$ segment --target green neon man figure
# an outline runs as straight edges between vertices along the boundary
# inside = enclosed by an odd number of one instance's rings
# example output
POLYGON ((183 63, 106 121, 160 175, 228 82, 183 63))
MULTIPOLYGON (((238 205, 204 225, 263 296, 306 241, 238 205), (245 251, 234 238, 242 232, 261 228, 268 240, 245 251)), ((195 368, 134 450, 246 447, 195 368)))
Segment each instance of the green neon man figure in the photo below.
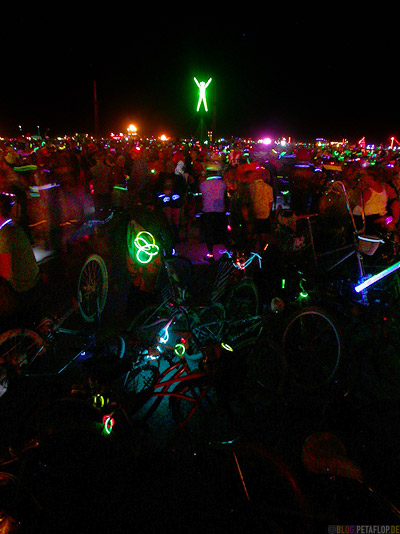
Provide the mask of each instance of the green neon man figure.
POLYGON ((212 80, 212 78, 211 78, 206 82, 203 81, 199 82, 195 76, 194 79, 195 82, 199 88, 199 98, 197 108, 197 113, 199 110, 202 102, 204 105, 205 111, 208 112, 208 110, 206 98, 206 90, 212 80))

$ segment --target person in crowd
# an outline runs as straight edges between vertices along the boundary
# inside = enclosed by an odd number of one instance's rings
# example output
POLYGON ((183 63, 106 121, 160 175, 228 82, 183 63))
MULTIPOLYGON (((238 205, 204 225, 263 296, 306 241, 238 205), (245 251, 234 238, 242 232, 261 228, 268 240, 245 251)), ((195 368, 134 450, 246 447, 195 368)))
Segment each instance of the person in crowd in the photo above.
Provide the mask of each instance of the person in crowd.
POLYGON ((0 318, 24 315, 39 301, 40 296, 41 278, 39 269, 30 243, 27 236, 20 226, 15 223, 12 217, 12 209, 15 197, 9 192, 0 192, 0 199, 0 318))
POLYGON ((187 187, 184 169, 184 163, 181 159, 176 165, 174 173, 164 172, 160 172, 155 194, 156 194, 158 204, 162 209, 174 232, 176 244, 179 240, 179 235, 181 211, 185 199, 187 187))
POLYGON ((113 209, 117 208, 122 209, 126 209, 127 207, 126 182, 127 184, 127 172, 125 166, 125 160, 124 156, 120 153, 115 159, 110 162, 111 169, 111 173, 110 180, 112 187, 112 205, 113 209))
POLYGON ((387 225, 390 230, 397 233, 399 225, 400 219, 400 182, 398 174, 393 173, 392 176, 388 176, 386 182, 386 186, 388 193, 389 198, 387 207, 389 215, 393 219, 387 225))
POLYGON ((100 217, 104 217, 111 208, 112 204, 112 189, 113 185, 111 179, 111 167, 105 163, 105 156, 101 151, 96 154, 96 165, 90 169, 93 183, 93 199, 96 216, 100 217))
POLYGON ((361 180, 361 190, 356 205, 353 210, 354 218, 356 222, 357 228, 362 228, 365 220, 365 233, 373 235, 380 232, 382 228, 391 222, 388 218, 388 208, 390 192, 386 184, 375 170, 369 167, 365 172, 361 180))
POLYGON ((200 184, 199 188, 202 195, 202 226, 204 239, 207 249, 207 253, 204 259, 210 262, 214 261, 214 245, 221 243, 225 243, 226 237, 226 217, 225 213, 226 203, 226 185, 221 172, 213 166, 206 169, 206 179, 200 184))
POLYGON ((160 209, 151 202, 146 202, 135 206, 129 213, 130 220, 128 228, 126 255, 126 263, 130 277, 130 281, 127 299, 127 314, 130 319, 141 310, 157 301, 156 289, 161 267, 161 262, 160 253, 151 261, 145 264, 141 264, 136 257, 133 244, 133 240, 142 229, 151 233, 160 247, 167 255, 171 254, 173 248, 175 237, 173 229, 165 215, 164 211, 160 209))
POLYGON ((151 178, 151 175, 145 155, 144 151, 141 146, 136 145, 132 147, 130 152, 131 162, 131 168, 129 174, 129 179, 127 185, 128 188, 129 204, 134 205, 141 202, 143 193, 148 194, 146 188, 151 178))
POLYGON ((273 201, 273 188, 268 182, 268 175, 267 171, 260 169, 251 173, 255 175, 255 178, 249 182, 249 188, 251 203, 251 221, 252 231, 251 240, 254 247, 255 251, 262 251, 268 242, 271 231, 271 226, 270 217, 273 201))

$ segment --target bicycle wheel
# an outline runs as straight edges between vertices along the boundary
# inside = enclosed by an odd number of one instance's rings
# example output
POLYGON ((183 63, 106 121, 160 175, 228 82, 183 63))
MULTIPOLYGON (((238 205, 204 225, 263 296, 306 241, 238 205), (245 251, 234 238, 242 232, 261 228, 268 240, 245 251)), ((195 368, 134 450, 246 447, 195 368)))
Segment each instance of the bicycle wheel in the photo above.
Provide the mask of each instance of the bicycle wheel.
POLYGON ((106 303, 108 291, 108 273, 106 265, 104 261, 99 255, 93 254, 87 258, 81 270, 78 281, 78 302, 79 310, 83 319, 88 322, 94 322, 100 316, 104 309, 106 303))
POLYGON ((135 316, 132 320, 127 330, 128 338, 128 346, 134 344, 140 344, 147 348, 155 343, 162 330, 163 327, 171 316, 171 312, 167 307, 163 305, 149 305, 137 314, 135 316))
POLYGON ((282 337, 283 349, 283 355, 286 361, 289 374, 293 377, 297 384, 306 389, 313 390, 328 384, 334 377, 339 365, 342 353, 341 337, 337 327, 329 314, 317 307, 309 307, 299 311, 288 321, 282 337))
POLYGON ((202 346, 210 342, 220 341, 224 325, 225 317, 226 314, 224 306, 220 303, 212 303, 211 305, 203 308, 197 308, 193 314, 189 314, 190 318, 190 325, 201 346, 202 346))
POLYGON ((184 291, 191 285, 193 273, 193 264, 189 259, 183 256, 173 256, 170 258, 164 259, 164 268, 160 270, 159 276, 157 282, 157 291, 159 291, 163 300, 171 300, 177 302, 179 302, 183 300, 184 291))
POLYGON ((225 305, 227 316, 227 329, 225 333, 225 338, 228 343, 231 336, 237 337, 241 332, 245 333, 247 323, 250 318, 258 316, 259 306, 259 299, 257 287, 252 280, 247 279, 239 282, 233 286, 226 300, 225 305))
POLYGON ((24 329, 16 329, 7 331, 0 335, 0 397, 8 390, 9 374, 13 372, 19 373, 23 366, 29 366, 36 359, 39 354, 43 354, 46 349, 43 339, 35 331, 24 329))

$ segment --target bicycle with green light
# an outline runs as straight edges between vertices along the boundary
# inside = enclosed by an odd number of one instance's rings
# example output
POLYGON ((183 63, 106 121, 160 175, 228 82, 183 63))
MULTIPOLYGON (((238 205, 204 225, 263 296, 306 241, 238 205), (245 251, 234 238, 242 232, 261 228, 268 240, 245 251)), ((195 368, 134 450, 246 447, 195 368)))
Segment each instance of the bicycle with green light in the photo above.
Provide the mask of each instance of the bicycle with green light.
POLYGON ((192 326, 196 325, 198 335, 204 342, 208 339, 217 339, 220 335, 222 326, 221 322, 225 316, 225 310, 222 304, 218 302, 199 306, 193 303, 188 295, 188 291, 193 282, 193 266, 191 261, 185 257, 168 253, 163 235, 160 231, 157 239, 150 233, 142 229, 135 221, 131 221, 128 231, 128 246, 131 268, 131 272, 136 272, 143 286, 147 284, 156 302, 139 311, 132 319, 127 329, 126 336, 129 343, 140 343, 145 347, 153 344, 156 338, 158 321, 169 318, 176 313, 176 306, 181 306, 190 312, 192 326))
MULTIPOLYGON (((146 307, 133 318, 127 332, 128 339, 138 340, 148 344, 153 342, 156 332, 153 328, 158 319, 167 318, 175 311, 175 305, 183 307, 189 315, 191 327, 202 343, 216 341, 221 338, 233 341, 249 331, 254 332, 262 319, 259 313, 260 304, 257 287, 250 272, 254 264, 260 265, 261 258, 256 252, 245 256, 234 251, 225 251, 217 262, 208 268, 210 284, 205 283, 203 272, 201 272, 202 279, 198 285, 183 257, 166 258, 162 254, 160 273, 158 282, 162 281, 162 289, 159 293, 159 302, 146 307), (197 285, 201 287, 200 295, 193 295, 197 285)), ((140 254, 144 253, 142 243, 135 241, 136 249, 140 249, 140 254)), ((156 241, 152 240, 145 248, 154 249, 156 241)), ((140 259, 138 250, 130 255, 140 259)))

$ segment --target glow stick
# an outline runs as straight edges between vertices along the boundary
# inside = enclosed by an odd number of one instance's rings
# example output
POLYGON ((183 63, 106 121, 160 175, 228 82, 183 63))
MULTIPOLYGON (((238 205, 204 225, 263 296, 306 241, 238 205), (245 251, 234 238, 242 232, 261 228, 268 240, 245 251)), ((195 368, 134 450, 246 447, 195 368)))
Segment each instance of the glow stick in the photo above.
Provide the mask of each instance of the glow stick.
POLYGON ((382 279, 395 271, 400 268, 400 261, 396 262, 396 263, 380 272, 375 275, 374 275, 355 287, 355 291, 358 293, 382 279))

